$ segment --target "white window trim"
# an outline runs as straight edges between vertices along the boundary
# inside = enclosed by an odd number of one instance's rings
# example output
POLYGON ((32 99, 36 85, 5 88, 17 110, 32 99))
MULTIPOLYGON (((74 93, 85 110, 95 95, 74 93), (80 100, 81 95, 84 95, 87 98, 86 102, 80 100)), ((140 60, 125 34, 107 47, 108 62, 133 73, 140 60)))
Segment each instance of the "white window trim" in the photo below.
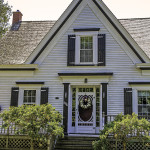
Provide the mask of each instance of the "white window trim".
POLYGON ((136 85, 138 86, 133 85, 132 87, 133 91, 132 96, 133 94, 133 103, 132 104, 133 112, 138 115, 138 91, 150 91, 150 86, 148 85, 138 85, 140 86, 136 85))
POLYGON ((76 46, 75 51, 75 63, 76 65, 81 64, 81 65, 88 64, 92 64, 96 65, 98 62, 98 54, 97 56, 98 52, 98 36, 97 38, 98 34, 98 31, 93 31, 91 32, 76 32, 76 40, 75 44, 76 42, 75 48, 76 46), (92 36, 93 38, 93 62, 80 62, 80 37, 81 37, 84 36, 92 36))
POLYGON ((24 104, 23 102, 24 98, 24 90, 36 90, 36 103, 34 104, 39 105, 40 105, 41 91, 41 86, 34 85, 36 86, 19 86, 19 94, 18 105, 20 106, 24 104))

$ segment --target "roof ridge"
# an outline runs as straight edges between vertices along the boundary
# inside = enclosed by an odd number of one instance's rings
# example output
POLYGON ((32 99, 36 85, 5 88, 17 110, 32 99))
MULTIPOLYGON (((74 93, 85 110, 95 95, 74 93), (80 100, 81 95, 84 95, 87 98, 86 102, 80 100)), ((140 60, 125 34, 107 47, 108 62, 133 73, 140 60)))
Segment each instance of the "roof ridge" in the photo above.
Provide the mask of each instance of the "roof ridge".
POLYGON ((58 20, 39 20, 31 21, 33 20, 29 21, 20 21, 23 22, 56 22, 58 20))
MULTIPOLYGON (((56 22, 58 20, 28 20, 26 21, 20 21, 23 22, 56 22)), ((117 20, 139 20, 146 19, 150 19, 150 17, 142 17, 144 18, 140 17, 142 18, 122 18, 117 20)))
POLYGON ((150 19, 150 17, 145 17, 141 18, 122 18, 117 20, 141 20, 146 19, 150 19))

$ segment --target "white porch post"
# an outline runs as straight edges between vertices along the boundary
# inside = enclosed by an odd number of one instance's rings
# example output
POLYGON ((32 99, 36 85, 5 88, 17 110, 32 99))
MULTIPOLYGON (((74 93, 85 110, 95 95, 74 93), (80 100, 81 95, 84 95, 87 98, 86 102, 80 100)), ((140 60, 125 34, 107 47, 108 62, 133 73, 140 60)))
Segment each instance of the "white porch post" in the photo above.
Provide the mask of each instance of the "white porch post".
POLYGON ((104 129, 103 128, 103 121, 102 108, 102 85, 100 85, 100 130, 104 129))

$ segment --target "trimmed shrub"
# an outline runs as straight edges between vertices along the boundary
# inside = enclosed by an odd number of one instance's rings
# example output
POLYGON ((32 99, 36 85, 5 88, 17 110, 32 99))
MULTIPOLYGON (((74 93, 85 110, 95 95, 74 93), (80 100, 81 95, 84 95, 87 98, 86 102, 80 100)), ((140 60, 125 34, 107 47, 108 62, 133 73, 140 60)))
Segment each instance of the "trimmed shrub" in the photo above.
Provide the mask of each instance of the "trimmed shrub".
POLYGON ((138 116, 133 113, 132 115, 124 115, 120 114, 117 116, 116 117, 114 121, 110 122, 103 127, 105 128, 101 131, 100 132, 100 139, 99 141, 95 141, 93 142, 93 146, 94 150, 108 150, 113 147, 111 147, 111 143, 110 143, 112 139, 114 140, 115 138, 115 147, 117 150, 117 142, 121 142, 122 144, 123 150, 126 150, 127 144, 129 141, 133 140, 137 140, 140 142, 149 141, 150 143, 150 138, 149 134, 150 130, 150 122, 143 118, 142 119, 138 119, 138 116))
POLYGON ((38 140, 40 145, 40 141, 46 141, 52 136, 63 136, 63 129, 60 124, 61 124, 62 118, 61 114, 52 107, 52 105, 48 104, 45 105, 24 105, 17 107, 10 107, 10 109, 9 110, 5 110, 0 114, 0 118, 2 118, 4 122, 2 126, 2 128, 9 129, 12 124, 15 125, 14 128, 17 128, 17 130, 15 130, 15 134, 20 135, 27 135, 31 138, 32 142, 32 150, 34 146, 34 140, 38 140))

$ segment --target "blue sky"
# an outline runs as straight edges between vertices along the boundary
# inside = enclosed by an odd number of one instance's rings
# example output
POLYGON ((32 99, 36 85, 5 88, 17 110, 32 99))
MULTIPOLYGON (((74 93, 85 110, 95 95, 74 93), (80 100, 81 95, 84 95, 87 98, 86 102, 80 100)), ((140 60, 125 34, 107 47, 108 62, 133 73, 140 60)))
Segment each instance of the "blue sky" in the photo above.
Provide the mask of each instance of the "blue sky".
MULTIPOLYGON (((71 2, 73 0, 5 0, 5 2, 7 2, 11 5, 13 6, 13 11, 20 10, 23 14, 23 19, 24 21, 33 20, 57 20, 63 12, 71 2)), ((150 17, 150 0, 103 0, 103 2, 107 5, 117 18, 137 18, 150 17)))

